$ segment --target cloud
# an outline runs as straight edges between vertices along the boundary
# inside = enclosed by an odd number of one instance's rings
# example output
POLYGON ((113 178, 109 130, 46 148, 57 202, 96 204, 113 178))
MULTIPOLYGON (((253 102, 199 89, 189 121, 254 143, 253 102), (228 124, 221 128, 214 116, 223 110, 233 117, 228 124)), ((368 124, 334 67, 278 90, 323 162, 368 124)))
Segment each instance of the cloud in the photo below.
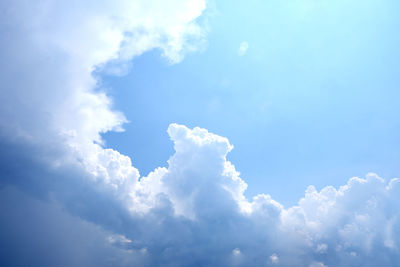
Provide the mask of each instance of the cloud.
POLYGON ((3 38, 0 51, 3 60, 0 64, 1 91, 0 120, 0 191, 2 218, 0 222, 0 241, 7 250, 0 253, 1 265, 80 266, 318 266, 390 266, 399 262, 400 232, 400 180, 394 178, 388 182, 374 174, 369 174, 364 178, 353 178, 339 188, 329 186, 318 191, 311 185, 296 206, 285 208, 266 194, 261 194, 248 201, 244 195, 247 185, 226 155, 234 148, 227 139, 198 127, 191 129, 179 124, 171 124, 167 130, 176 151, 168 161, 168 166, 156 169, 145 177, 141 177, 130 158, 112 149, 103 149, 100 134, 112 130, 121 130, 126 120, 122 113, 113 110, 111 99, 101 90, 93 72, 110 68, 114 71, 135 57, 151 49, 160 49, 164 57, 175 64, 204 41, 205 30, 198 21, 206 6, 204 1, 184 0, 163 2, 122 1, 84 2, 40 1, 33 5, 21 0, 0 4, 4 14, 1 19, 3 38))
POLYGON ((238 55, 240 56, 244 56, 246 54, 249 47, 249 44, 247 42, 243 41, 242 43, 241 41, 238 51, 238 55))
POLYGON ((279 258, 276 253, 272 254, 270 257, 270 261, 274 264, 278 264, 279 262, 279 258))
POLYGON ((3 2, 1 8, 5 11, 2 17, 2 33, 1 56, 6 63, 0 66, 2 81, 0 119, 3 134, 43 142, 55 136, 64 139, 79 152, 88 151, 87 145, 93 141, 101 143, 100 133, 112 130, 122 130, 121 126, 126 120, 122 113, 112 110, 112 102, 98 86, 98 82, 92 74, 94 70, 107 69, 110 64, 114 67, 129 61, 134 57, 153 49, 160 49, 165 58, 173 63, 179 62, 187 52, 191 51, 203 43, 205 31, 196 21, 205 8, 205 2, 201 0, 149 1, 90 1, 70 1, 66 3, 59 1, 38 1, 33 6, 22 1, 3 2))
POLYGON ((82 220, 78 217, 72 216, 56 203, 38 200, 13 188, 9 187, 2 190, 0 196, 0 208, 2 212, 2 217, 0 221, 0 244, 3 249, 0 252, 0 261, 2 266, 127 266, 136 266, 145 262, 146 255, 140 252, 126 249, 108 241, 112 234, 92 223, 82 220))
POLYGON ((326 265, 322 264, 324 263, 318 262, 314 262, 309 266, 312 267, 326 267, 326 265))
MULTIPOLYGON (((85 178, 85 169, 78 169, 71 173, 71 165, 66 169, 49 170, 47 177, 42 174, 46 163, 32 163, 26 168, 37 173, 13 173, 21 180, 19 184, 13 180, 7 183, 33 196, 38 191, 28 186, 33 183, 38 187, 49 191, 50 200, 60 204, 70 213, 110 233, 108 238, 103 238, 110 244, 123 251, 132 251, 130 260, 138 262, 140 266, 155 266, 167 263, 180 266, 207 265, 263 266, 277 263, 281 266, 374 266, 378 264, 393 265, 399 258, 398 252, 399 238, 397 229, 399 225, 398 195, 399 183, 395 178, 388 183, 374 174, 369 174, 365 179, 353 178, 345 185, 339 188, 327 187, 319 191, 310 186, 298 205, 285 209, 268 195, 258 195, 249 203, 243 195, 246 185, 226 156, 232 148, 228 140, 200 128, 190 129, 173 123, 168 130, 176 151, 168 162, 168 167, 157 169, 147 177, 143 177, 127 190, 119 190, 118 194, 107 184, 90 179, 105 179, 97 174, 85 178)), ((11 160, 23 161, 15 155, 11 160)), ((47 195, 39 191, 39 196, 47 195)))

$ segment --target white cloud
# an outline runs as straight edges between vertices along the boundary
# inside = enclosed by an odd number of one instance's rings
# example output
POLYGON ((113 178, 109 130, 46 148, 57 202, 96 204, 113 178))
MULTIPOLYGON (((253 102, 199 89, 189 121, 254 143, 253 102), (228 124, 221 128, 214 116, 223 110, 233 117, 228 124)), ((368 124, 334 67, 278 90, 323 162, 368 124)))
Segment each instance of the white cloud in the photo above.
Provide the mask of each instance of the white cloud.
POLYGON ((244 56, 246 54, 249 47, 249 44, 247 42, 243 41, 242 43, 241 41, 238 51, 238 55, 240 56, 244 56))
POLYGON ((312 267, 327 267, 327 266, 320 262, 314 262, 308 266, 312 267))
POLYGON ((321 253, 326 253, 328 246, 325 244, 318 244, 316 250, 316 252, 321 253))
MULTIPOLYGON (((84 2, 40 1, 33 5, 20 0, 0 4, 3 13, 0 73, 1 82, 0 129, 0 166, 3 203, 7 214, 12 214, 11 207, 22 214, 1 224, 0 230, 9 240, 20 235, 6 236, 7 230, 19 219, 29 222, 14 229, 43 230, 42 221, 30 221, 29 214, 34 208, 24 209, 24 205, 33 201, 24 199, 35 197, 39 205, 61 205, 66 219, 81 233, 76 240, 77 244, 85 240, 84 232, 92 233, 90 240, 104 240, 96 248, 104 263, 108 256, 115 265, 157 266, 161 265, 180 266, 227 266, 231 265, 260 266, 277 263, 281 266, 389 266, 399 262, 400 230, 400 180, 394 179, 388 182, 374 174, 369 174, 365 179, 353 178, 344 186, 337 188, 329 186, 318 191, 311 185, 297 205, 286 209, 268 195, 261 194, 248 201, 243 194, 247 186, 234 166, 226 157, 233 148, 228 139, 199 128, 190 129, 182 125, 171 124, 167 131, 174 144, 175 151, 165 168, 158 168, 146 177, 141 177, 129 158, 114 150, 102 148, 100 133, 112 130, 120 130, 126 120, 122 113, 112 110, 112 102, 108 96, 96 89, 97 81, 92 75, 92 70, 117 66, 146 51, 157 48, 172 62, 178 62, 186 52, 193 50, 204 37, 204 30, 195 20, 205 9, 205 2, 200 0, 152 1, 122 1, 84 2), (17 193, 3 194, 14 189, 17 193)), ((46 234, 49 244, 66 240, 73 245, 69 231, 53 238, 46 234)), ((50 222, 55 214, 61 214, 50 207, 43 209, 41 217, 50 222)), ((98 261, 84 262, 83 255, 72 265, 98 266, 98 261)), ((24 258, 26 252, 15 249, 14 254, 24 258)), ((41 242, 40 237, 34 236, 30 243, 41 242)), ((39 256, 51 259, 51 253, 39 256)), ((244 45, 244 54, 249 45, 244 45)))
POLYGON ((87 171, 104 184, 117 195, 126 190, 138 179, 139 173, 131 164, 130 159, 111 149, 105 150, 98 144, 103 143, 99 134, 112 130, 122 130, 122 125, 126 120, 123 114, 112 109, 112 100, 98 88, 98 82, 92 74, 93 70, 107 68, 110 62, 117 66, 151 49, 160 49, 165 57, 172 62, 178 62, 189 51, 195 49, 204 38, 204 29, 195 21, 205 9, 205 0, 145 1, 130 1, 126 0, 112 1, 50 1, 44 0, 29 4, 22 0, 10 2, 4 1, 0 4, 2 12, 2 39, 0 55, 3 60, 0 66, 1 89, 0 122, 1 134, 8 139, 18 140, 46 148, 56 147, 62 155, 46 158, 53 167, 78 160, 87 171))
POLYGON ((204 30, 195 21, 205 8, 205 2, 201 0, 149 1, 91 1, 71 1, 67 3, 62 1, 37 1, 33 6, 22 1, 3 2, 2 10, 6 10, 2 16, 3 40, 0 53, 4 61, 9 63, 1 66, 2 89, 1 99, 10 101, 2 101, 0 117, 0 125, 10 131, 26 138, 47 139, 49 134, 60 135, 68 140, 72 147, 86 146, 93 140, 101 142, 99 133, 111 130, 121 129, 121 124, 126 121, 122 113, 111 110, 112 102, 104 93, 95 90, 98 81, 91 74, 94 69, 106 68, 109 62, 123 63, 138 55, 155 48, 161 49, 164 56, 172 62, 178 62, 186 52, 193 50, 203 40, 204 30))
POLYGON ((235 256, 239 256, 241 253, 239 249, 237 248, 235 248, 232 252, 233 255, 235 256))
MULTIPOLYGON (((203 265, 260 265, 269 258, 270 263, 278 263, 283 266, 375 266, 381 263, 387 265, 398 259, 399 236, 396 229, 399 225, 399 211, 394 204, 398 199, 398 184, 394 180, 387 183, 372 173, 364 179, 352 178, 346 185, 339 188, 327 187, 318 192, 312 187, 307 189, 305 197, 299 201, 299 205, 285 209, 268 195, 259 195, 249 202, 243 196, 246 185, 232 164, 226 160, 226 155, 232 148, 228 140, 200 128, 190 129, 173 123, 168 130, 177 152, 169 159, 167 168, 161 168, 131 185, 119 184, 105 187, 90 183, 86 185, 80 176, 74 181, 62 181, 62 187, 55 188, 44 179, 36 182, 52 191, 54 195, 69 211, 114 233, 108 240, 122 249, 136 251, 142 255, 142 251, 151 258, 141 264, 147 266, 156 265, 161 262, 182 265, 191 265, 199 263, 203 265), (77 188, 83 188, 82 192, 73 192, 77 188), (388 237, 391 245, 387 247, 388 237)), ((65 171, 59 170, 51 174, 49 179, 73 176, 65 171)), ((106 179, 107 175, 119 176, 115 170, 95 175, 98 179, 106 179)), ((15 181, 10 183, 20 186, 15 181)))
POLYGON ((277 254, 275 253, 270 256, 270 261, 274 264, 278 264, 279 262, 279 258, 277 254))

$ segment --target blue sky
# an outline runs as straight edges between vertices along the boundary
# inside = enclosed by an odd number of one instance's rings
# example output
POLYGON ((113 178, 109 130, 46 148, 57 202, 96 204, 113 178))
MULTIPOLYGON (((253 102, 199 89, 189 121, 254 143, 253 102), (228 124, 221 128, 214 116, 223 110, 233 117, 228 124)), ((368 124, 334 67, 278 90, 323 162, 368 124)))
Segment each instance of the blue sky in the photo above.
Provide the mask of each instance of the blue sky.
POLYGON ((400 69, 399 2, 394 0, 268 0, 264 1, 148 0, 35 0, 0 1, 0 249, 0 266, 56 267, 251 266, 355 267, 398 266, 400 259, 400 185, 399 100, 400 69))
POLYGON ((266 191, 286 206, 295 204, 307 186, 312 184, 319 188, 329 185, 339 186, 353 176, 362 176, 372 171, 389 178, 398 176, 400 155, 398 135, 400 128, 398 99, 400 99, 399 82, 400 37, 397 33, 399 24, 395 11, 398 4, 392 1, 381 3, 374 1, 338 1, 334 2, 298 1, 281 2, 273 1, 248 1, 233 5, 228 1, 218 1, 209 13, 207 44, 202 51, 188 55, 182 63, 172 65, 156 51, 147 52, 136 59, 129 74, 122 77, 102 76, 102 85, 110 89, 116 108, 123 111, 131 123, 124 126, 125 133, 106 133, 105 138, 107 145, 131 156, 135 164, 144 176, 158 166, 166 166, 166 161, 173 153, 172 145, 165 130, 171 122, 203 127, 228 138, 235 147, 228 157, 242 174, 249 186, 246 195, 250 197, 266 191), (240 57, 238 50, 241 42, 247 42, 250 48, 240 57))

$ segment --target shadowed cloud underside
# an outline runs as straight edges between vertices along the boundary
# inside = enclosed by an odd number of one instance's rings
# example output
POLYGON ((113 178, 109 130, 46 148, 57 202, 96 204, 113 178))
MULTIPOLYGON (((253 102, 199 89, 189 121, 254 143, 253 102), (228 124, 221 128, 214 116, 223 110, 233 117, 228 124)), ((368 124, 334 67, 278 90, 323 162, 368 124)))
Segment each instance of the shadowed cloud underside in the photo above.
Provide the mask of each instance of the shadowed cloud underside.
MULTIPOLYGON (((198 127, 192 129, 172 122, 166 130, 176 150, 165 167, 159 167, 146 176, 141 176, 128 157, 115 150, 104 148, 101 134, 110 131, 121 131, 126 119, 122 113, 112 108, 112 100, 100 88, 99 80, 92 73, 98 69, 122 75, 132 59, 150 50, 158 49, 170 63, 179 63, 186 53, 201 49, 205 43, 206 25, 201 16, 205 12, 206 2, 201 0, 151 1, 81 1, 40 1, 34 5, 21 0, 0 4, 3 14, 0 74, 1 81, 0 130, 0 181, 2 218, 0 222, 0 243, 5 250, 0 251, 0 264, 11 266, 395 266, 400 260, 399 248, 400 244, 400 179, 387 181, 372 173, 363 178, 352 178, 340 188, 328 186, 318 191, 310 185, 297 205, 285 208, 268 194, 259 194, 249 201, 244 195, 247 185, 227 156, 233 148, 228 139, 198 127)), ((237 53, 245 55, 249 45, 243 41, 237 53)))

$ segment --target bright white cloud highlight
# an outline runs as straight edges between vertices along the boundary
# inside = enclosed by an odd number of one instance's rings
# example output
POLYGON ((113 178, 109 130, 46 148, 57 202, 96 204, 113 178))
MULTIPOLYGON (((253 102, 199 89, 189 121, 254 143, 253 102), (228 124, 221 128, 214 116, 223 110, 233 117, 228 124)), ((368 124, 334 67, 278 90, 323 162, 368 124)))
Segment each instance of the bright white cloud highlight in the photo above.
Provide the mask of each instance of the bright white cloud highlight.
POLYGON ((275 253, 271 255, 270 258, 271 263, 276 264, 280 263, 279 262, 279 256, 278 258, 277 253, 276 255, 275 253))
POLYGON ((238 55, 240 56, 244 56, 246 54, 249 47, 249 44, 247 42, 243 41, 242 43, 241 41, 238 51, 238 55))
MULTIPOLYGON (((329 186, 318 191, 311 185, 296 206, 285 208, 266 194, 258 195, 250 201, 243 196, 247 186, 233 164, 227 160, 227 155, 233 148, 228 139, 199 128, 190 129, 182 125, 171 124, 167 130, 176 150, 165 168, 158 168, 145 177, 141 177, 129 158, 114 150, 102 148, 100 133, 112 130, 122 130, 122 125, 126 120, 122 113, 113 110, 110 98, 98 88, 98 82, 92 74, 94 70, 111 68, 113 72, 135 57, 151 49, 159 49, 168 60, 175 63, 181 60, 186 52, 194 50, 204 39, 204 30, 197 20, 206 7, 205 1, 198 0, 154 1, 68 1, 40 1, 28 4, 23 0, 0 4, 3 13, 0 73, 1 81, 0 129, 1 137, 1 166, 2 203, 32 203, 28 211, 40 205, 41 217, 51 221, 54 215, 66 218, 71 225, 57 221, 61 229, 74 229, 69 232, 90 233, 90 240, 96 240, 96 254, 101 255, 102 263, 111 258, 114 265, 159 266, 265 266, 278 264, 282 266, 389 266, 399 262, 400 232, 400 179, 387 181, 371 173, 365 179, 352 177, 346 185, 336 188, 329 186)), ((29 221, 23 216, 4 216, 1 231, 5 232, 19 218, 29 221)), ((24 205, 6 205, 3 210, 12 215, 24 210, 24 205)), ((43 229, 40 219, 17 229, 43 229)), ((98 261, 83 263, 79 256, 77 262, 86 266, 98 266, 98 261)), ((73 241, 62 233, 53 240, 73 241)), ((249 44, 243 42, 239 51, 245 54, 249 44)), ((85 240, 85 235, 78 234, 76 242, 85 240)), ((66 250, 68 246, 60 246, 60 252, 66 250)), ((36 255, 23 255, 32 260, 36 255)), ((34 242, 28 247, 34 250, 34 242)))

